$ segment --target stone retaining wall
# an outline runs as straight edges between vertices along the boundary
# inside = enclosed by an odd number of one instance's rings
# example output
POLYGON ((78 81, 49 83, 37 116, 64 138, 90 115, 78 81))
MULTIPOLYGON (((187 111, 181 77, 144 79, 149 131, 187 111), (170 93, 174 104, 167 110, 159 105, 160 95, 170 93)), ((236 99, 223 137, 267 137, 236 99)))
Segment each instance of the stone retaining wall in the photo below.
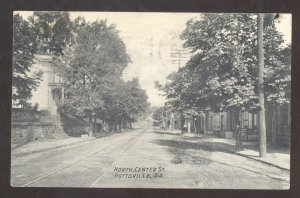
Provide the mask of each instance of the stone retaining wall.
POLYGON ((11 143, 14 144, 20 144, 22 143, 31 141, 36 140, 48 139, 53 138, 52 135, 55 131, 56 127, 54 126, 52 122, 12 122, 11 127, 11 143))

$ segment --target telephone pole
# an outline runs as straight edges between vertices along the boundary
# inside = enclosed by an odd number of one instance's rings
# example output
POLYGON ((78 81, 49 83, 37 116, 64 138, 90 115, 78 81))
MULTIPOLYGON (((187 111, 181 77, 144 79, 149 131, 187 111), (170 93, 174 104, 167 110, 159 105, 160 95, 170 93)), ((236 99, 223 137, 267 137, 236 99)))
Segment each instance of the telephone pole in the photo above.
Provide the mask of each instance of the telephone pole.
MULTIPOLYGON (((175 48, 171 48, 171 63, 174 64, 178 65, 178 70, 189 60, 190 56, 190 52, 188 50, 175 48)), ((180 122, 181 132, 183 135, 184 131, 184 124, 183 109, 181 109, 179 110, 180 114, 180 122)))
POLYGON ((258 31, 258 93, 260 110, 259 114, 260 134, 259 138, 260 144, 259 143, 260 151, 260 157, 264 157, 266 154, 266 149, 267 151, 266 144, 266 135, 265 108, 264 87, 264 78, 263 80, 264 74, 264 59, 263 38, 263 24, 264 20, 263 15, 262 13, 259 13, 257 17, 258 31))
POLYGON ((171 63, 174 64, 178 65, 178 70, 188 61, 189 57, 189 52, 187 50, 183 49, 171 49, 171 63))

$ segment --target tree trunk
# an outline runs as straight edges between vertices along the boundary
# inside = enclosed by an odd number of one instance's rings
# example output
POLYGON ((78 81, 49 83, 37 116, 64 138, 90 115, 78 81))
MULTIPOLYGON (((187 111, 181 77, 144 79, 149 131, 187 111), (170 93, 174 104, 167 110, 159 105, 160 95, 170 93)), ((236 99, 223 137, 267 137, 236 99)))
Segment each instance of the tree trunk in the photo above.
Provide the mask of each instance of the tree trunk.
POLYGON ((180 112, 180 122, 181 132, 183 135, 184 131, 184 119, 182 109, 180 112))
POLYGON ((173 118, 174 115, 172 113, 171 117, 172 115, 171 120, 171 131, 174 131, 174 116, 173 118))
POLYGON ((118 129, 118 122, 116 121, 114 121, 114 131, 116 132, 120 131, 118 129))
POLYGON ((93 119, 93 134, 96 133, 97 133, 97 128, 96 117, 94 114, 93 119))
POLYGON ((234 114, 234 124, 235 124, 234 128, 235 132, 236 144, 236 150, 239 151, 241 149, 242 145, 242 143, 240 131, 241 126, 239 113, 240 110, 238 109, 234 109, 233 116, 234 114))
POLYGON ((123 118, 122 123, 122 129, 125 130, 126 130, 126 122, 123 118))
POLYGON ((122 120, 121 118, 118 122, 119 128, 120 133, 123 129, 122 120))
POLYGON ((93 121, 92 117, 93 119, 92 113, 89 113, 89 137, 92 137, 93 135, 93 129, 94 131, 93 127, 94 129, 93 125, 93 121))
POLYGON ((260 119, 259 121, 260 125, 260 136, 259 140, 260 144, 259 149, 260 147, 260 157, 264 157, 266 154, 266 136, 265 115, 264 86, 263 88, 264 81, 263 76, 264 78, 264 58, 263 39, 263 14, 259 13, 258 16, 258 95, 259 99, 260 113, 259 111, 260 119))
POLYGON ((127 128, 127 120, 124 120, 123 123, 124 130, 128 129, 127 128))
POLYGON ((198 118, 196 115, 194 119, 193 118, 194 128, 194 133, 197 134, 198 133, 197 129, 198 129, 197 125, 198 127, 198 118), (196 119, 195 120, 195 118, 196 118, 196 119))
POLYGON ((187 132, 190 133, 191 133, 191 119, 189 118, 186 120, 188 121, 187 124, 187 132))
POLYGON ((121 131, 121 124, 120 120, 117 120, 116 123, 118 133, 119 132, 121 131))

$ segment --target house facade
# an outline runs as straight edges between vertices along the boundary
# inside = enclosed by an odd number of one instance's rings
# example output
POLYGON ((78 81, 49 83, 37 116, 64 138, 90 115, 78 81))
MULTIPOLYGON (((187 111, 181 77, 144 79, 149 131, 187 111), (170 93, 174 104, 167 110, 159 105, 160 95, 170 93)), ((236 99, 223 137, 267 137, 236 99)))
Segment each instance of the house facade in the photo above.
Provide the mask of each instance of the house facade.
POLYGON ((49 55, 40 54, 36 54, 34 59, 34 63, 32 66, 32 72, 42 71, 43 73, 41 81, 39 85, 36 90, 32 92, 32 97, 29 102, 32 104, 38 104, 40 110, 45 110, 49 111, 51 115, 58 115, 58 108, 64 100, 64 95, 63 78, 60 71, 60 66, 58 62, 54 61, 53 57, 49 55))
POLYGON ((213 133, 221 137, 229 138, 233 138, 235 135, 235 131, 238 124, 240 128, 240 129, 245 132, 241 135, 245 135, 244 139, 248 140, 249 138, 253 140, 257 140, 258 138, 258 131, 259 125, 258 127, 259 119, 258 114, 252 113, 249 112, 244 110, 240 110, 236 116, 236 113, 232 111, 220 112, 219 113, 209 112, 206 113, 206 132, 211 133, 213 133))
POLYGON ((181 130, 181 126, 182 122, 181 120, 180 113, 175 111, 172 111, 170 108, 169 110, 165 110, 163 113, 162 124, 162 129, 169 130, 181 130))

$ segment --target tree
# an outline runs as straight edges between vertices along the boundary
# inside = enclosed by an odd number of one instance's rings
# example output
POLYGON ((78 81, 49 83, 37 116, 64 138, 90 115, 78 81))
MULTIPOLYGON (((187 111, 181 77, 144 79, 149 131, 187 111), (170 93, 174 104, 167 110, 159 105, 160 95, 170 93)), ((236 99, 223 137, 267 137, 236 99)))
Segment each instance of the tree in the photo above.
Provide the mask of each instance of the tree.
MULTIPOLYGON (((244 108, 250 112, 256 113, 262 110, 259 104, 258 89, 258 57, 257 34, 257 16, 253 14, 203 14, 200 18, 188 21, 186 28, 180 37, 184 40, 184 47, 188 48, 193 55, 184 68, 171 75, 172 80, 164 86, 167 98, 175 105, 198 111, 202 111, 209 110, 218 112, 219 111, 233 110, 237 114, 240 109, 244 108)), ((263 33, 265 55, 264 59, 265 65, 263 72, 264 83, 263 90, 267 104, 282 104, 289 103, 290 91, 290 65, 288 53, 290 52, 290 47, 283 45, 284 40, 281 34, 277 31, 274 20, 274 16, 266 13, 264 23, 264 35, 263 33)))
POLYGON ((56 56, 61 56, 64 54, 63 52, 66 46, 71 43, 72 39, 72 24, 69 17, 69 12, 50 11, 52 12, 46 11, 33 11, 33 16, 29 17, 29 22, 33 25, 34 33, 36 37, 37 47, 37 51, 41 53, 48 53, 52 54, 56 56))
POLYGON ((131 123, 135 122, 139 117, 143 115, 147 109, 149 105, 147 101, 148 98, 145 91, 140 88, 139 82, 137 78, 135 78, 130 81, 124 82, 122 79, 118 80, 113 79, 109 84, 110 89, 104 92, 104 107, 99 112, 99 116, 107 122, 108 122, 111 128, 116 128, 117 131, 127 128, 128 126, 131 127, 131 123))
POLYGON ((65 100, 64 109, 79 114, 88 115, 90 119, 91 131, 93 131, 92 122, 94 116, 104 108, 107 95, 106 94, 114 91, 114 87, 112 83, 115 81, 119 81, 123 70, 124 70, 130 60, 127 54, 125 45, 118 35, 118 31, 115 29, 115 25, 108 25, 106 21, 101 20, 91 23, 84 23, 81 28, 77 28, 73 46, 68 53, 67 65, 64 69, 65 79, 66 77, 65 92, 66 98, 65 100))
POLYGON ((130 81, 125 82, 125 89, 127 96, 125 101, 124 102, 126 109, 126 114, 130 121, 133 122, 137 121, 139 117, 141 117, 146 111, 150 104, 147 102, 148 98, 146 91, 141 88, 139 82, 138 78, 134 78, 130 81))
POLYGON ((12 82, 12 99, 17 105, 21 105, 24 107, 27 105, 28 101, 32 96, 32 90, 36 89, 40 81, 43 72, 32 72, 31 67, 33 63, 34 54, 36 50, 36 46, 34 33, 30 24, 26 21, 18 14, 13 16, 13 62, 12 67, 13 71, 12 82))
MULTIPOLYGON (((204 109, 208 107, 215 111, 220 111, 230 109, 239 109, 243 107, 250 111, 256 112, 260 110, 258 103, 258 85, 257 78, 258 74, 257 47, 257 25, 256 16, 251 14, 204 14, 200 20, 189 21, 186 29, 181 36, 185 41, 185 47, 188 47, 194 54, 190 61, 187 63, 187 67, 191 74, 196 72, 201 82, 192 83, 190 87, 197 87, 198 93, 195 97, 198 99, 192 103, 199 105, 204 109)), ((289 83, 289 65, 285 64, 282 58, 282 53, 286 47, 282 45, 283 41, 282 35, 276 29, 272 15, 266 15, 264 25, 265 29, 264 33, 265 47, 266 54, 265 59, 266 67, 264 71, 266 80, 266 84, 265 94, 269 101, 280 103, 288 102, 286 89, 277 90, 277 87, 286 87, 289 83), (276 75, 277 80, 273 79, 276 75)))
POLYGON ((202 84, 201 82, 202 78, 200 78, 198 73, 194 73, 189 71, 188 67, 182 67, 176 72, 170 74, 167 78, 168 79, 167 83, 163 86, 156 83, 156 88, 164 92, 167 100, 166 105, 165 103, 166 108, 171 109, 180 113, 181 125, 181 132, 184 133, 184 118, 187 118, 191 116, 196 116, 201 114, 205 109, 202 108, 205 104, 199 104, 198 90, 201 88, 202 84))
POLYGON ((155 126, 159 126, 162 125, 163 114, 164 108, 162 107, 158 107, 160 108, 157 108, 154 112, 152 116, 153 121, 153 125, 155 126))

